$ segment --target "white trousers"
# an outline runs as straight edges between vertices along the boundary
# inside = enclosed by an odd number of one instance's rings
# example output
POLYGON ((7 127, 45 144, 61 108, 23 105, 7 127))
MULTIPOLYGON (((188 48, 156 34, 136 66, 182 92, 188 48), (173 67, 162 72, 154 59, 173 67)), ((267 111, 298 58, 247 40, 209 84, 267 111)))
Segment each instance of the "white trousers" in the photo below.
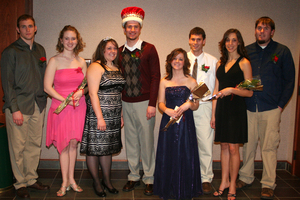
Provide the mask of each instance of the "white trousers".
POLYGON ((198 144, 198 148, 200 164, 201 176, 202 182, 207 182, 211 183, 214 176, 213 171, 213 162, 212 153, 214 138, 214 129, 211 128, 210 123, 212 111, 212 106, 211 102, 208 103, 200 104, 199 109, 193 112, 196 129, 197 138, 198 144))

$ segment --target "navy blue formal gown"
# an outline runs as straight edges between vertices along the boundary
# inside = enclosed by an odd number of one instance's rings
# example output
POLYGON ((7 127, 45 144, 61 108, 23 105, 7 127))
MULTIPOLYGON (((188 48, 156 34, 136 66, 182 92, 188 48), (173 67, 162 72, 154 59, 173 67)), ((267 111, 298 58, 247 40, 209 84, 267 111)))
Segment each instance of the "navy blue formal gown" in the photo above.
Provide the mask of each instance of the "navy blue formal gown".
MULTIPOLYGON (((202 188, 200 172, 200 166, 197 143, 196 133, 192 110, 188 109, 183 115, 179 124, 176 123, 172 125, 165 131, 160 131, 159 134, 156 158, 156 162, 154 178, 154 194, 164 199, 189 199, 198 196, 202 193, 202 188)), ((176 105, 177 107, 185 103, 191 92, 186 86, 179 86, 175 87, 167 87, 165 91, 166 107, 174 109, 176 105)), ((170 119, 168 115, 164 113, 161 121, 160 130, 163 129, 170 119)))

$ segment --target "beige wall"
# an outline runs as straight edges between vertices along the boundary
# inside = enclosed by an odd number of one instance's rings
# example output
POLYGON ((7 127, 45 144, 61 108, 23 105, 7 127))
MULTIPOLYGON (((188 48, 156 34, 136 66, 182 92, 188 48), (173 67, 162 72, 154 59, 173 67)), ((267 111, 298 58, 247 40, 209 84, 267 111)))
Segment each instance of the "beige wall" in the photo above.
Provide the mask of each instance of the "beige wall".
MULTIPOLYGON (((86 43, 86 47, 80 55, 84 58, 90 58, 100 40, 107 36, 112 36, 121 46, 125 40, 121 24, 120 12, 124 7, 133 6, 137 6, 142 7, 145 11, 145 15, 144 26, 142 30, 141 39, 154 44, 156 46, 160 59, 162 76, 165 72, 164 64, 167 54, 171 52, 174 48, 181 47, 188 51, 188 34, 191 29, 196 26, 200 26, 206 31, 207 37, 207 43, 203 50, 219 58, 218 43, 221 39, 224 32, 230 28, 236 28, 240 30, 246 44, 254 43, 254 24, 256 19, 266 15, 270 17, 275 21, 276 29, 274 40, 284 44, 289 47, 293 55, 296 66, 296 74, 298 74, 299 53, 300 45, 300 20, 299 15, 300 5, 300 1, 264 0, 152 0, 37 0, 33 0, 33 12, 38 29, 36 37, 36 41, 40 43, 45 47, 48 58, 56 54, 55 47, 59 32, 65 25, 70 24, 74 26, 78 29, 86 43)), ((278 150, 278 159, 292 162, 292 155, 294 132, 296 96, 295 93, 282 114, 281 131, 281 143, 278 150)), ((42 152, 42 159, 58 159, 58 154, 56 150, 52 145, 49 149, 45 147, 45 134, 44 132, 42 152)), ((155 132, 155 141, 157 141, 159 123, 160 125, 161 114, 157 112, 155 132)), ((220 160, 220 152, 219 145, 214 145, 214 160, 220 160)), ((125 149, 125 143, 124 147, 119 155, 114 157, 114 160, 126 160, 125 149)), ((255 160, 261 160, 259 150, 255 160)), ((84 159, 84 156, 78 156, 79 159, 84 159)), ((124 132, 122 138, 124 142, 124 132)))

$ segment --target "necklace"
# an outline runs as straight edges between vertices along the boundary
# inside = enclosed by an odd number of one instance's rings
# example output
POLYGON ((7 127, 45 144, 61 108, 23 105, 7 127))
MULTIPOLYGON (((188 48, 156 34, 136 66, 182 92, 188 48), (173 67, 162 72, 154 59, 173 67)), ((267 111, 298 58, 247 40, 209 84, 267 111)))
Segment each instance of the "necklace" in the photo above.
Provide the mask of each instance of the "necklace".
POLYGON ((109 63, 107 61, 106 65, 108 69, 109 67, 110 71, 115 71, 115 67, 116 68, 113 62, 109 63))

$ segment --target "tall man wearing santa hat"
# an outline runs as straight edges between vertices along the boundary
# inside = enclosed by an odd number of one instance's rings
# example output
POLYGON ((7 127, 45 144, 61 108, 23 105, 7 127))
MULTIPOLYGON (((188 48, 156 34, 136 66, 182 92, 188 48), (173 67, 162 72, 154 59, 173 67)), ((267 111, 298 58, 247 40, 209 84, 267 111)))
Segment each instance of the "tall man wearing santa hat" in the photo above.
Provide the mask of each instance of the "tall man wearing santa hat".
POLYGON ((154 131, 156 108, 156 104, 160 79, 160 67, 158 55, 155 46, 140 39, 141 30, 145 13, 144 10, 138 7, 128 7, 123 9, 121 13, 123 30, 126 37, 126 41, 124 45, 119 48, 120 57, 119 58, 119 65, 126 81, 124 89, 122 93, 125 137, 127 159, 130 172, 128 176, 128 181, 122 190, 127 192, 133 190, 136 186, 140 185, 139 163, 141 157, 144 174, 142 179, 146 186, 144 193, 146 195, 153 195, 154 170, 155 166, 154 131))

